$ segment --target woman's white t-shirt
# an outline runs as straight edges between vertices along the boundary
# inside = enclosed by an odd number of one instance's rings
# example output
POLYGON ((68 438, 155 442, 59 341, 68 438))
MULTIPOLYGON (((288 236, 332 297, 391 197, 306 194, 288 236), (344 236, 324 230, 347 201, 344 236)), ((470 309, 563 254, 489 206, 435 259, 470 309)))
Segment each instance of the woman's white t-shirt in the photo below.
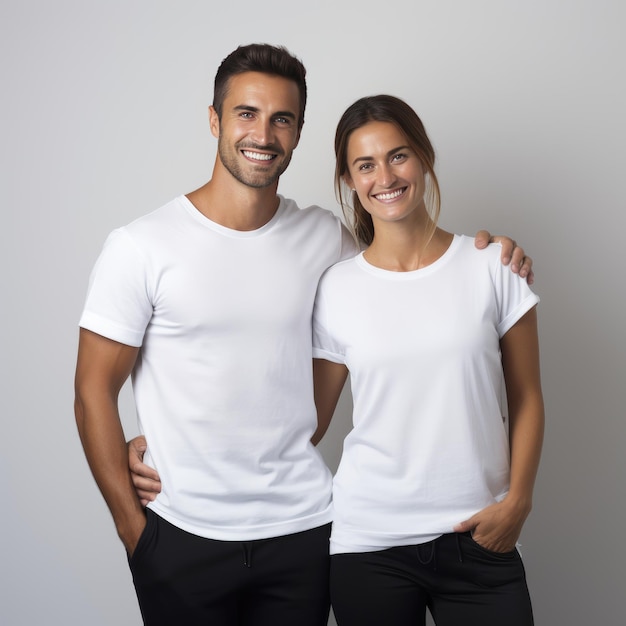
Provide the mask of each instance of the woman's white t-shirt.
POLYGON ((353 429, 347 437, 333 488, 334 511, 330 553, 371 551, 399 545, 415 544, 432 540, 491 503, 502 499, 508 491, 510 470, 503 376, 499 340, 539 300, 523 280, 500 262, 500 246, 492 245, 486 250, 476 250, 472 239, 456 235, 447 251, 434 264, 413 272, 392 272, 372 266, 360 255, 329 268, 319 285, 314 312, 314 357, 344 364, 349 368, 354 407, 353 429))

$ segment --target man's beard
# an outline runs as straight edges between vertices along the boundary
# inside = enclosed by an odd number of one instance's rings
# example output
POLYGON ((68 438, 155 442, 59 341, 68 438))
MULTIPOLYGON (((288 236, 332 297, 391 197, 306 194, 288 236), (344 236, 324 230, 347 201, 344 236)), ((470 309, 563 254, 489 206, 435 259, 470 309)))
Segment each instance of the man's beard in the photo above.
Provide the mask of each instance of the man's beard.
POLYGON ((287 168, 292 158, 292 153, 285 157, 282 149, 272 145, 263 146, 255 145, 244 145, 236 144, 234 151, 227 147, 221 137, 218 139, 218 153, 220 160, 229 173, 239 182, 247 186, 254 188, 265 188, 273 185, 287 168), (273 160, 267 162, 268 164, 266 171, 248 171, 244 169, 243 165, 239 160, 240 152, 245 149, 253 151, 268 151, 277 155, 273 160), (283 160, 276 163, 281 157, 283 155, 283 160))

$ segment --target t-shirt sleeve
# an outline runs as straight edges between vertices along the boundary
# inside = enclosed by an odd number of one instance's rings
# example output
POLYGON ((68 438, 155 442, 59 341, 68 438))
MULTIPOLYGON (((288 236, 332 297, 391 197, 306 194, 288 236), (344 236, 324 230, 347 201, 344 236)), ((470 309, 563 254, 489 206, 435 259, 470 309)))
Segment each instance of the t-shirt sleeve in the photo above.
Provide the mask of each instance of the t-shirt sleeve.
POLYGON ((125 229, 117 229, 110 234, 91 273, 85 306, 79 322, 80 327, 127 345, 138 347, 142 345, 144 333, 152 315, 153 307, 148 291, 148 279, 145 260, 125 229))
POLYGON ((329 313, 325 297, 324 279, 321 280, 316 296, 313 314, 313 357, 326 360, 337 363, 345 364, 345 351, 333 337, 329 322, 329 313))
POLYGON ((495 284, 499 310, 497 330, 501 339, 533 306, 539 302, 539 298, 531 289, 525 279, 512 272, 509 266, 504 266, 500 261, 499 252, 495 269, 495 284))

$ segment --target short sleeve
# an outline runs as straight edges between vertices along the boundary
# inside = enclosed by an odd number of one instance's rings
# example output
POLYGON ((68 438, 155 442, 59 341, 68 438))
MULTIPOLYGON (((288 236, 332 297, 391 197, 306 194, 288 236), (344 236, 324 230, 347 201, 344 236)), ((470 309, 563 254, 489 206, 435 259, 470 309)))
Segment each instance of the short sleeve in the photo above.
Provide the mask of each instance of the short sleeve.
POLYGON ((495 273, 495 284, 498 302, 498 322, 497 329, 500 338, 504 336, 529 310, 539 302, 539 297, 533 292, 525 279, 512 272, 509 266, 503 266, 498 256, 495 273))
POLYGON ((125 229, 117 229, 108 236, 101 253, 91 273, 85 306, 79 322, 79 326, 113 340, 135 347, 141 346, 144 334, 153 312, 152 302, 148 293, 148 278, 145 260, 125 229))

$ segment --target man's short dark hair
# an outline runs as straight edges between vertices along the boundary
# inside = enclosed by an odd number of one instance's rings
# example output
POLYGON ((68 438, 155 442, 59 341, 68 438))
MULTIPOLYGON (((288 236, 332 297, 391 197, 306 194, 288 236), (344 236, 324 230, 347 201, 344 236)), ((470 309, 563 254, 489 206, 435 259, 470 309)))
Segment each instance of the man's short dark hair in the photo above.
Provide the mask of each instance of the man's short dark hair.
POLYGON ((221 120, 223 104, 228 92, 229 81, 233 76, 247 72, 258 72, 282 77, 295 82, 299 90, 300 100, 298 127, 301 128, 304 122, 304 114, 307 100, 306 71, 301 61, 293 55, 283 46, 276 46, 268 44, 251 44, 240 46, 223 60, 215 76, 213 106, 221 120))

